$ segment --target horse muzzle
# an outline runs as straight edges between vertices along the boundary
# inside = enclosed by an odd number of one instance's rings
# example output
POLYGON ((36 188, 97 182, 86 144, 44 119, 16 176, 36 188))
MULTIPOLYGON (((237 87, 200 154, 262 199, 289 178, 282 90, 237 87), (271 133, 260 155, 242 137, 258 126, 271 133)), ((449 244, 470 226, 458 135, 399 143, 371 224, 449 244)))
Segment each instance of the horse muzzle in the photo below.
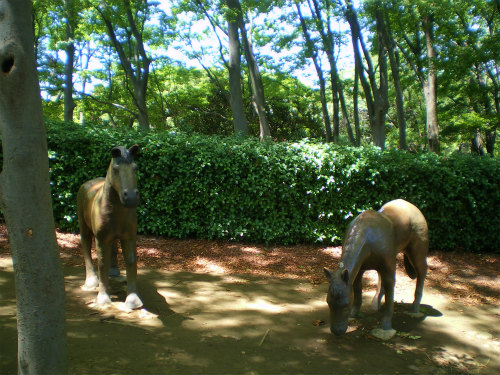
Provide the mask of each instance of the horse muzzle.
POLYGON ((138 206, 140 196, 137 189, 126 189, 121 192, 120 197, 121 202, 125 208, 133 208, 138 206))

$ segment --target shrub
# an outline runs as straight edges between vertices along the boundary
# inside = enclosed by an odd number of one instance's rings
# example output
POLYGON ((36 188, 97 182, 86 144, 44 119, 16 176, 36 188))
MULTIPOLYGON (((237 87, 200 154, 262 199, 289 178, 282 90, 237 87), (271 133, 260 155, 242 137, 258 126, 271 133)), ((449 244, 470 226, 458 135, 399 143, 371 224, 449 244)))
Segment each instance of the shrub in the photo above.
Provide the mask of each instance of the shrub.
POLYGON ((437 156, 433 154, 417 155, 395 150, 382 151, 374 147, 353 148, 307 142, 283 143, 260 142, 252 138, 189 135, 165 132, 153 133, 125 132, 97 126, 87 126, 47 121, 50 168, 55 219, 61 229, 78 231, 76 212, 76 192, 85 180, 105 175, 110 159, 110 150, 113 146, 138 144, 142 147, 138 159, 138 178, 142 201, 138 209, 139 232, 174 237, 192 237, 289 244, 304 242, 340 243, 348 221, 365 209, 377 209, 390 199, 403 198, 417 205, 427 218, 430 230, 431 249, 451 250, 458 247, 474 252, 499 252, 500 225, 499 160, 465 155, 437 156))

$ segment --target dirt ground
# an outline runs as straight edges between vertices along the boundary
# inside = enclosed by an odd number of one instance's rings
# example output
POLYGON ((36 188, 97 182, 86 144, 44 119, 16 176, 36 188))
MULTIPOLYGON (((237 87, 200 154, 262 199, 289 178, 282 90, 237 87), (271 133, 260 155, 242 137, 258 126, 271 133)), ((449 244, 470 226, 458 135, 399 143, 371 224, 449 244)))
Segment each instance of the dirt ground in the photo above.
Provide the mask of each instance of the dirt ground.
MULTIPOLYGON (((322 267, 336 269, 341 248, 316 245, 286 246, 266 246, 202 240, 182 240, 140 236, 138 244, 139 270, 139 292, 144 304, 144 309, 131 312, 123 311, 124 283, 113 282, 113 305, 104 310, 97 309, 93 304, 96 293, 80 290, 84 280, 83 260, 79 252, 79 239, 76 235, 57 232, 64 269, 67 298, 67 329, 70 374, 437 374, 500 374, 500 280, 499 257, 486 254, 476 255, 431 251, 428 261, 429 271, 422 302, 425 317, 416 320, 405 314, 412 300, 415 283, 404 274, 401 258, 398 267, 393 325, 398 332, 393 339, 383 342, 371 336, 369 331, 378 324, 378 314, 370 309, 370 298, 375 290, 376 272, 367 272, 364 282, 364 303, 361 317, 351 321, 348 333, 342 338, 333 337, 328 328, 328 310, 325 300, 327 286, 322 267)), ((12 265, 5 226, 0 225, 0 374, 15 374, 17 344, 15 295, 12 265)))

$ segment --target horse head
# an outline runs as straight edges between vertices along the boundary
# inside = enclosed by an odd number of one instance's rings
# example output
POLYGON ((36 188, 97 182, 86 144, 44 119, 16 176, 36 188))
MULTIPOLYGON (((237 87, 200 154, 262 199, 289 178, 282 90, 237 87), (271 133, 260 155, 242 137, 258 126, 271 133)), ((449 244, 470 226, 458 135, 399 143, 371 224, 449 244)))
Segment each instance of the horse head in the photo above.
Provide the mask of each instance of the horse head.
POLYGON ((348 269, 342 269, 332 272, 325 268, 324 267, 324 272, 329 282, 329 287, 327 295, 327 301, 330 312, 330 329, 332 333, 339 336, 344 334, 347 330, 350 311, 353 303, 353 292, 352 283, 348 281, 350 276, 348 269))
POLYGON ((137 167, 134 161, 134 157, 139 152, 139 145, 134 145, 128 149, 122 146, 115 147, 111 150, 112 158, 110 167, 108 173, 108 177, 113 188, 116 191, 123 206, 130 208, 136 207, 139 202, 139 195, 137 187, 136 171, 137 167))

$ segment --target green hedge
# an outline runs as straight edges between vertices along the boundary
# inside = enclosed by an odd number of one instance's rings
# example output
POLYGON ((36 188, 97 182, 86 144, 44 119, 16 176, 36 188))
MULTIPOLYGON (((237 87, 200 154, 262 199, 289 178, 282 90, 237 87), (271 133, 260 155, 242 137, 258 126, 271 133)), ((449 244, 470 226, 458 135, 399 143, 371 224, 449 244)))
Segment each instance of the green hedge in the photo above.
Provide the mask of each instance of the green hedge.
POLYGON ((60 228, 77 232, 76 195, 79 186, 86 180, 104 175, 110 160, 110 150, 113 146, 139 144, 142 149, 137 161, 141 203, 138 209, 139 232, 174 237, 189 237, 289 244, 304 242, 340 243, 347 222, 366 208, 377 209, 390 199, 403 198, 416 204, 426 216, 430 229, 431 248, 445 250, 460 248, 474 252, 500 252, 500 162, 495 159, 465 155, 442 157, 431 154, 418 155, 392 150, 384 151, 374 148, 350 148, 304 142, 294 143, 275 143, 235 137, 200 136, 170 133, 141 133, 47 121, 54 215, 60 228))

